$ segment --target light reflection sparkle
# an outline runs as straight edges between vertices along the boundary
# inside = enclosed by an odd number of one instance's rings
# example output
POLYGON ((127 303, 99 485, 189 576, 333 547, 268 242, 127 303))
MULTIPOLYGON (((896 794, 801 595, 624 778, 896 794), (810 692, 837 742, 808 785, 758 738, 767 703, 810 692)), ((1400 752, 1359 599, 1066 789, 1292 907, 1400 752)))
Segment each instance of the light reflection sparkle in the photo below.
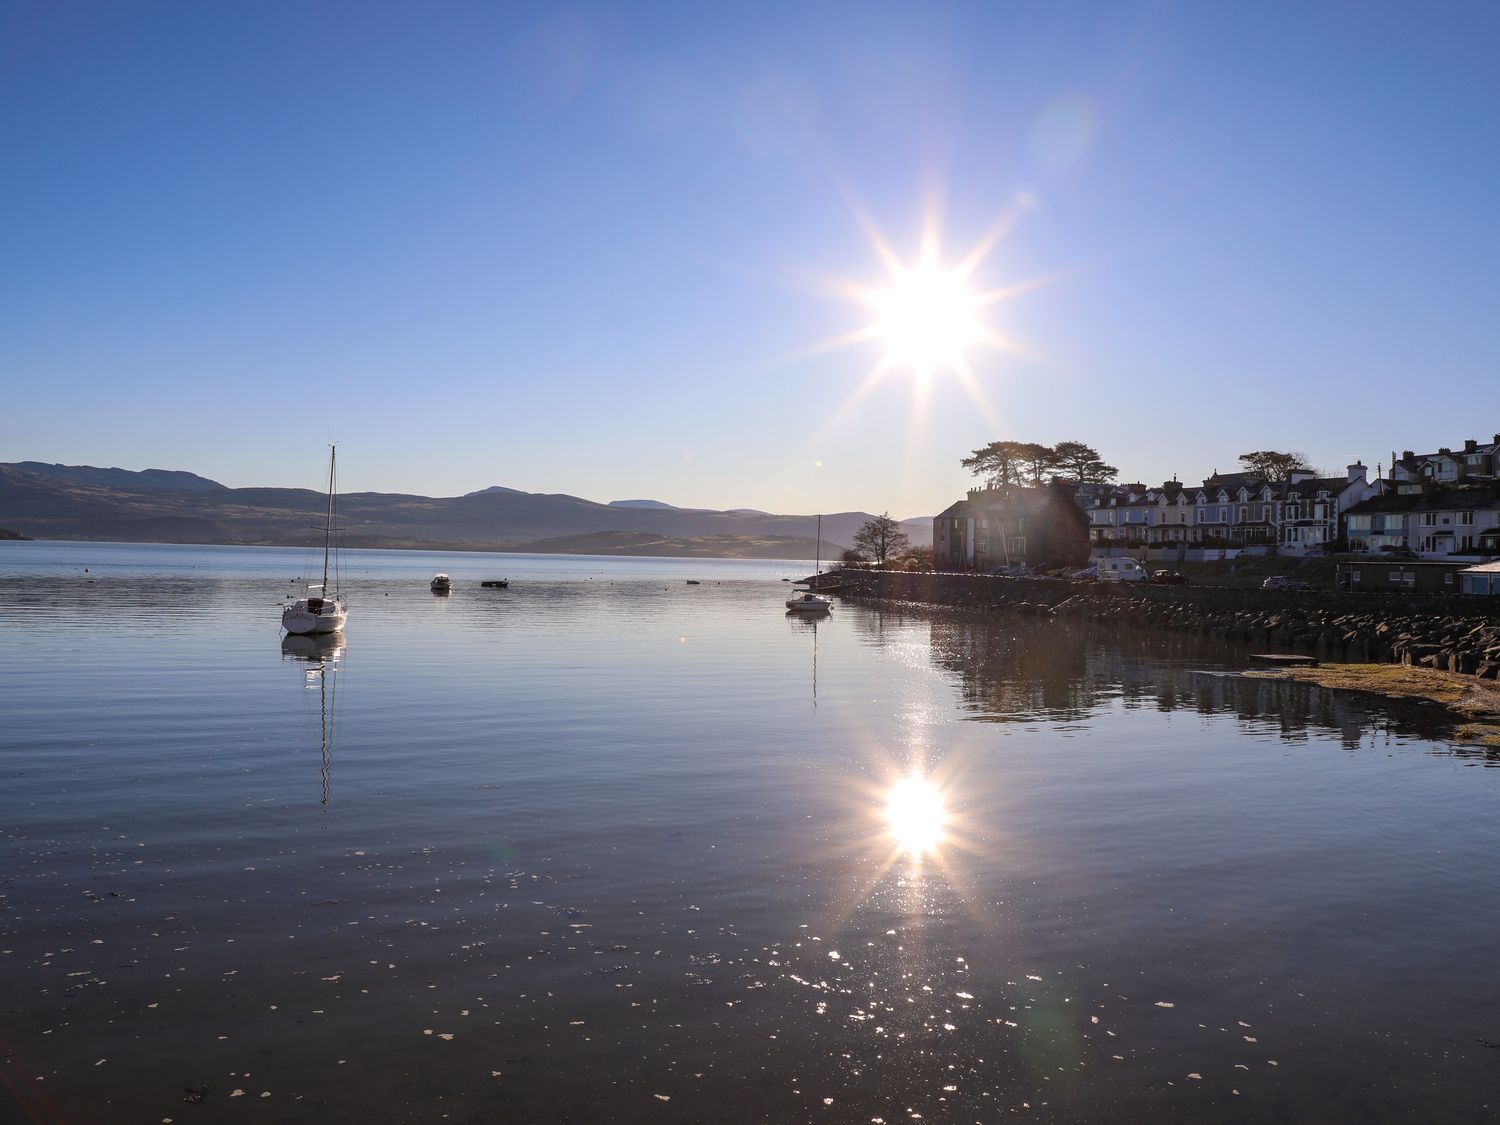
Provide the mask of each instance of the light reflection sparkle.
POLYGON ((887 794, 886 816, 888 827, 901 853, 914 860, 936 850, 943 842, 948 819, 941 791, 927 779, 919 775, 911 775, 893 785, 887 794))

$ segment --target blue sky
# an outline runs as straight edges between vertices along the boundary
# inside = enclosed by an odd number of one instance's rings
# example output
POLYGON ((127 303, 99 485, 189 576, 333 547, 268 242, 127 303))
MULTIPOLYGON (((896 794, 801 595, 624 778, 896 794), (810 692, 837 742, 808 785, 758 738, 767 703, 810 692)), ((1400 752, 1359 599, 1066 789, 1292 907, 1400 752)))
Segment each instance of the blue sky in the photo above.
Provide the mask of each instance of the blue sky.
POLYGON ((0 4, 0 459, 188 469, 231 484, 316 485, 328 441, 337 439, 346 488, 451 495, 495 484, 602 499, 649 497, 689 506, 932 514, 968 486, 957 459, 991 439, 1088 441, 1129 480, 1197 479, 1249 448, 1299 448, 1328 469, 1500 431, 1500 207, 1500 9, 1493 5, 1061 3, 948 5, 0 4), (982 315, 1015 346, 971 350, 972 387, 941 371, 927 385, 898 369, 867 386, 881 343, 815 348, 870 321, 829 279, 879 284, 885 271, 866 231, 873 224, 902 258, 915 258, 925 217, 941 210, 944 255, 956 260, 1004 215, 1014 219, 972 277, 976 289, 1024 288, 982 315))

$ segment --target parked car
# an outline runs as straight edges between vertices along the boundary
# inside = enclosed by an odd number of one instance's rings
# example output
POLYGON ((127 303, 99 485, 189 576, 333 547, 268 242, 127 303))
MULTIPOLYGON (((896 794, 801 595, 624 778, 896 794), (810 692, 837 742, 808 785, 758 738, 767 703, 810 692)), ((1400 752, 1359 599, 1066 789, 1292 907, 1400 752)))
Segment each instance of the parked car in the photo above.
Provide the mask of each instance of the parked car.
POLYGON ((1188 578, 1179 572, 1160 569, 1151 574, 1149 580, 1152 584, 1169 585, 1179 585, 1188 583, 1188 578))
POLYGON ((1262 588, 1272 590, 1306 591, 1311 588, 1307 582, 1283 575, 1267 577, 1262 583, 1262 588))

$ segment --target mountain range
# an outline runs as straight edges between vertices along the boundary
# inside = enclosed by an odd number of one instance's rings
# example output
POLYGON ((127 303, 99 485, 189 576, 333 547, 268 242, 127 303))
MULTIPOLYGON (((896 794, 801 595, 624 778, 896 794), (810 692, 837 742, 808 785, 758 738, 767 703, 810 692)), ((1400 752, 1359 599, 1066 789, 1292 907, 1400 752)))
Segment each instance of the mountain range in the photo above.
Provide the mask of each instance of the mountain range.
MULTIPOLYGON (((771 514, 748 509, 721 510, 680 508, 659 501, 638 499, 602 503, 564 494, 543 494, 494 486, 459 497, 442 497, 366 492, 339 495, 338 510, 343 544, 349 547, 717 557, 810 558, 815 552, 816 516, 771 514)), ((140 471, 27 462, 0 464, 0 525, 32 538, 254 545, 301 545, 312 541, 326 509, 326 494, 312 490, 279 488, 232 488, 189 472, 149 469, 140 471)), ((869 513, 844 512, 822 515, 821 557, 833 558, 848 544, 869 513)), ((917 517, 902 522, 914 545, 931 544, 931 517, 917 517)))

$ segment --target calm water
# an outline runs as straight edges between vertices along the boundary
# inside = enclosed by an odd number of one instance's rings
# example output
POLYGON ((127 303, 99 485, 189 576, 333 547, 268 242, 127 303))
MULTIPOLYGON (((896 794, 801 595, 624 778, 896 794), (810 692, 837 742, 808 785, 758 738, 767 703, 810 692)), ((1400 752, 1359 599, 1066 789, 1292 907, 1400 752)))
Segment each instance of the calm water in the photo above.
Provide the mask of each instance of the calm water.
POLYGON ((0 548, 0 1121, 466 1121, 1468 1121, 1491 1117, 1499 1083, 1500 769, 1452 743, 1432 707, 1370 708, 1314 689, 1238 678, 1243 652, 1177 638, 844 605, 820 623, 787 619, 779 607, 799 564, 354 552, 344 558, 352 618, 342 645, 282 644, 278 606, 309 565, 307 551, 21 542, 0 548), (891 788, 914 773, 930 782, 893 809, 891 788), (438 568, 455 576, 453 596, 434 598, 425 583, 438 568), (506 576, 510 590, 480 590, 479 578, 506 576))

